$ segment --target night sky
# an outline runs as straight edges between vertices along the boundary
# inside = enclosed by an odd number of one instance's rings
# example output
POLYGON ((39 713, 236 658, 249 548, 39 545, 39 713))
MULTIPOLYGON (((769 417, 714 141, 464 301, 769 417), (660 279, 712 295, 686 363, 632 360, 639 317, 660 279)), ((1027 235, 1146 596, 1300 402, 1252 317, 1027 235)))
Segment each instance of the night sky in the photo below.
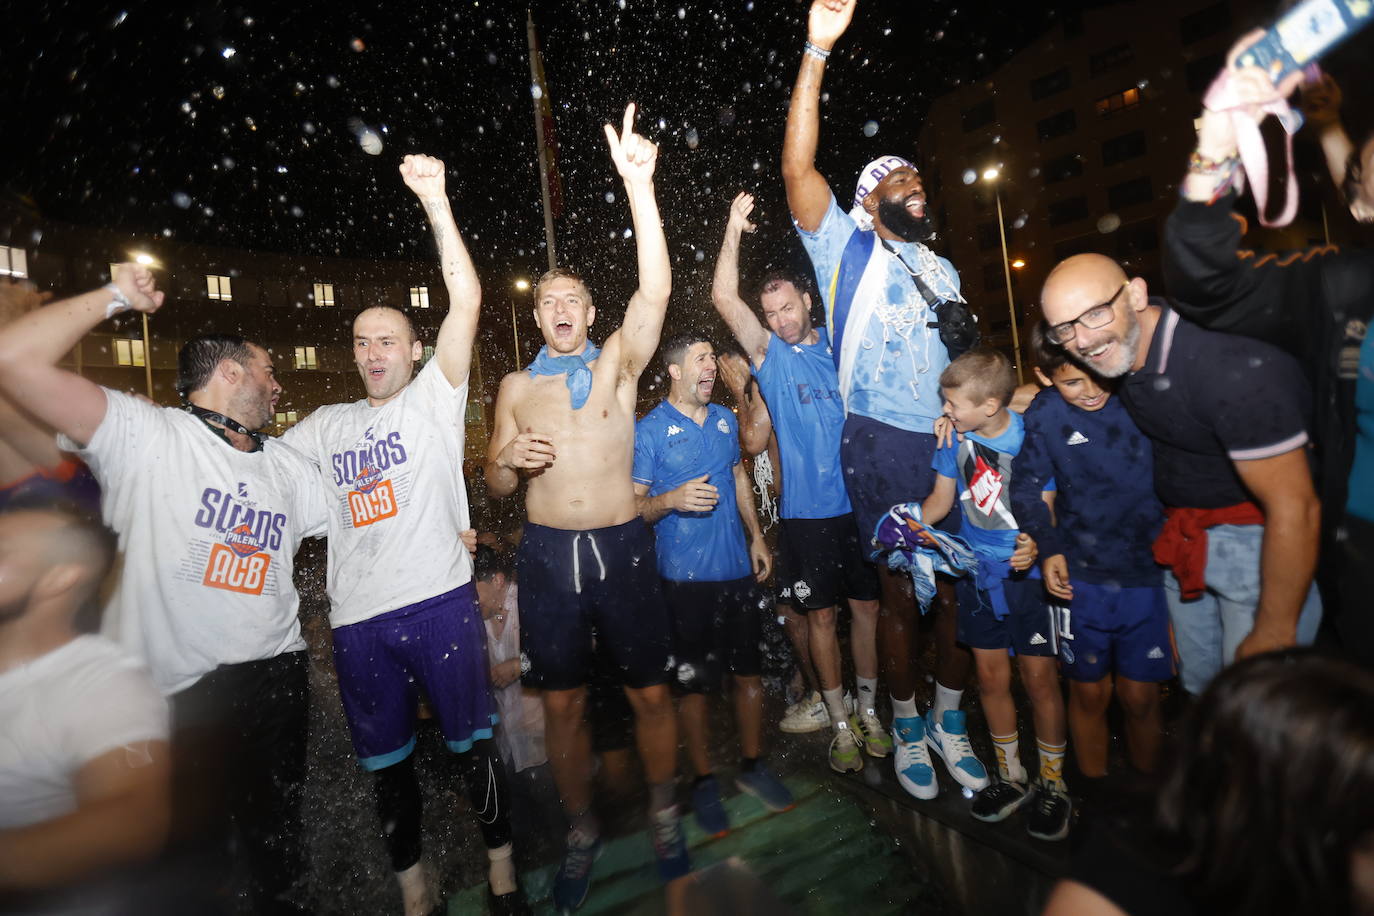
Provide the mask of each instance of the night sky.
MULTIPOLYGON (((487 284, 542 271, 545 261, 523 5, 480 0, 459 4, 216 4, 96 6, 86 3, 45 3, 12 19, 0 49, 22 116, 6 118, 5 191, 32 199, 46 217, 210 244, 364 258, 430 258, 432 251, 422 216, 395 171, 402 154, 427 151, 446 160, 458 221, 487 284), (369 131, 382 142, 380 155, 368 155, 360 141, 369 131)), ((537 4, 534 10, 554 109, 566 206, 557 228, 559 261, 586 272, 593 289, 627 296, 634 277, 628 213, 600 131, 633 98, 641 107, 640 129, 661 145, 658 184, 680 294, 703 303, 729 200, 742 187, 758 192, 763 227, 745 268, 797 258, 777 172, 785 113, 805 31, 806 3, 788 0, 698 2, 594 1, 537 4)), ((819 166, 845 196, 860 165, 883 152, 911 154, 928 101, 959 82, 986 72, 1063 15, 1067 7, 1008 15, 993 0, 861 0, 854 22, 830 63, 819 166)))

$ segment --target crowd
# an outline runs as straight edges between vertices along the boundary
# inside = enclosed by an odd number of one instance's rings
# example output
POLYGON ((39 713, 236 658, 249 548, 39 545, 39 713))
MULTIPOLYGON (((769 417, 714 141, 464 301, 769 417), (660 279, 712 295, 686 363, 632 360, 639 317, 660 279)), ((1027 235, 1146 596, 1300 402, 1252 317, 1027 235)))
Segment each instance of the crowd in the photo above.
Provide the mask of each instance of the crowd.
MULTIPOLYGON (((1109 704, 1119 698, 1132 769, 1165 774, 1159 821, 1165 856, 1080 867, 1049 903, 1053 912, 1144 912, 1140 876, 1167 875, 1171 910, 1368 908, 1374 755, 1370 675, 1346 661, 1306 656, 1325 611, 1338 652, 1371 664, 1370 564, 1374 543, 1374 255, 1326 248, 1289 259, 1240 251, 1235 124, 1287 95, 1260 70, 1225 69, 1236 108, 1204 111, 1166 243, 1166 298, 1102 254, 1074 255, 1049 273, 1027 356, 1038 384, 1019 389, 1012 361, 977 342, 955 265, 931 251, 929 201, 917 168, 895 155, 865 165, 846 209, 816 167, 822 78, 855 0, 814 0, 782 144, 781 179, 816 282, 773 271, 741 293, 739 258, 754 200, 744 192, 730 204, 711 299, 745 357, 737 362, 690 327, 661 342, 673 281, 653 183, 658 149, 635 131, 634 105, 605 137, 632 215, 639 279, 619 327, 592 343, 598 308, 580 275, 552 269, 534 287, 534 319, 545 341, 536 361, 501 381, 483 479, 493 497, 524 496, 524 521, 514 559, 475 540, 462 470, 464 414, 482 290, 451 210, 442 161, 407 155, 399 172, 429 218, 450 303, 429 362, 405 312, 376 305, 353 320, 353 349, 366 397, 318 409, 278 440, 261 434, 280 392, 268 351, 232 333, 196 337, 178 355, 179 408, 164 408, 98 385, 58 365, 80 336, 123 310, 156 311, 164 300, 149 269, 120 264, 109 285, 54 304, 28 302, 0 333, 0 389, 12 414, 0 455, 12 477, 0 533, 0 744, 0 891, 35 913, 124 900, 146 913, 223 907, 224 839, 232 828, 255 913, 307 912, 301 839, 308 687, 292 561, 304 537, 325 536, 334 669, 358 762, 375 780, 377 820, 408 916, 441 906, 422 848, 421 799, 413 758, 420 701, 438 726, 486 849, 491 912, 527 912, 514 864, 514 818, 558 794, 568 830, 552 903, 567 912, 586 900, 604 835, 593 798, 594 738, 587 719, 599 686, 623 697, 648 791, 647 822, 664 883, 691 871, 677 791, 679 747, 687 753, 691 813, 708 835, 729 831, 709 696, 728 681, 737 743, 732 785, 779 812, 794 799, 767 762, 760 652, 762 614, 777 605, 807 689, 778 725, 784 732, 829 731, 828 766, 842 774, 890 759, 896 783, 918 801, 937 797, 940 768, 971 797, 972 816, 996 823, 1023 809, 1029 835, 1052 842, 1070 834, 1076 798, 1092 806, 1107 792, 1109 704), (743 462, 771 447, 781 476, 777 557, 764 537, 743 462), (1160 685, 1176 677, 1195 700, 1174 752, 1165 756, 1160 685), (130 867, 160 854, 193 875, 172 893, 131 876, 130 867), (918 697, 919 614, 936 614, 933 694, 918 697), (669 382, 667 398, 637 420, 638 380, 658 354, 669 382), (1036 752, 1022 754, 1012 670, 1029 699, 1036 752), (78 624, 110 568, 99 638, 78 624), (988 736, 971 735, 962 702, 974 677, 988 736), (836 615, 846 605, 853 686, 847 691, 836 615), (729 380, 739 414, 713 401, 718 376, 729 380), (1070 742, 1082 782, 1070 794, 1064 763, 1070 742)), ((1355 144, 1328 118, 1323 141, 1357 218, 1374 213, 1374 134, 1355 144)))

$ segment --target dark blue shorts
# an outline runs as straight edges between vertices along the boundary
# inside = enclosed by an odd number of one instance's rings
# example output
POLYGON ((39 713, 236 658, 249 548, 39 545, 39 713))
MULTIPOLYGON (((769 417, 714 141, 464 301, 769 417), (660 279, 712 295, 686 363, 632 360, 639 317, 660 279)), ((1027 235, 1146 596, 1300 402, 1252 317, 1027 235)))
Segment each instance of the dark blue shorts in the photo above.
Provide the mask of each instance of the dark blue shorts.
POLYGON ((675 688, 684 694, 719 690, 724 670, 735 676, 747 677, 760 675, 761 616, 764 595, 752 576, 735 580, 708 582, 663 580, 663 593, 671 616, 677 672, 675 688))
POLYGON ((1060 654, 1065 675, 1073 681, 1095 682, 1114 672, 1128 679, 1147 683, 1167 681, 1176 673, 1170 636, 1168 608, 1163 587, 1124 587, 1075 582, 1073 586, 1074 598, 1069 606, 1058 608, 1059 620, 1060 654))
POLYGON ((499 720, 490 690, 485 630, 477 604, 475 586, 470 582, 458 589, 333 631, 333 649, 340 690, 356 753, 365 770, 377 770, 403 760, 414 748, 417 689, 425 692, 449 749, 459 753, 469 750, 475 741, 492 737, 492 726, 499 720))
POLYGON ((617 669, 623 685, 638 689, 667 682, 674 669, 668 613, 661 593, 652 532, 638 517, 619 526, 583 531, 565 530, 527 523, 517 556, 522 645, 522 683, 529 687, 562 690, 584 686, 590 680, 593 636, 617 669))
POLYGON ((778 578, 780 601, 788 604, 800 615, 812 610, 840 605, 844 599, 877 600, 880 596, 880 587, 875 567, 866 560, 852 514, 822 519, 780 519, 778 578))
POLYGON ((972 577, 964 576, 955 580, 958 605, 957 640, 971 648, 982 649, 1012 649, 1017 655, 1054 657, 1057 653, 1056 616, 1047 603, 1042 580, 1016 577, 1003 580, 1003 588, 1010 614, 999 620, 994 613, 990 597, 977 587, 972 577))
POLYGON ((893 505, 924 500, 934 487, 935 473, 930 465, 937 447, 934 434, 910 432, 864 416, 852 414, 846 417, 842 433, 841 462, 854 517, 867 557, 875 527, 893 505))

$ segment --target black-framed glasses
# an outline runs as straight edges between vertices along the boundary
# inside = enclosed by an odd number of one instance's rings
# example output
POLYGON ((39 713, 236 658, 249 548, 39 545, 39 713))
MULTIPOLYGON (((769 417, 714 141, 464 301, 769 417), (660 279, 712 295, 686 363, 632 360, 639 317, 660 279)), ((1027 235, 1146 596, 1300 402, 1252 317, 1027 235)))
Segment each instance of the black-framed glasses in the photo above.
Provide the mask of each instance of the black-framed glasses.
POLYGON ((1080 324, 1089 329, 1097 329, 1110 323, 1114 317, 1113 306, 1122 293, 1129 285, 1130 281, 1126 280, 1118 289, 1111 298, 1100 304, 1091 307, 1072 320, 1048 327, 1047 336, 1052 342, 1061 346, 1071 341, 1075 335, 1075 325, 1080 324))

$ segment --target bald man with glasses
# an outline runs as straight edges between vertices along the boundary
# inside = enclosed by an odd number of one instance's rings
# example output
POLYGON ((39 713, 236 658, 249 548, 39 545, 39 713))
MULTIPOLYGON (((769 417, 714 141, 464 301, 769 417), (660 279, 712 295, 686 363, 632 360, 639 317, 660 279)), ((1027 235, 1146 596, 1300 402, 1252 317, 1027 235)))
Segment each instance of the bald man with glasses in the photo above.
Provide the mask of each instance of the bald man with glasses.
POLYGON ((1155 544, 1155 558, 1174 572, 1165 581, 1184 688, 1196 696, 1222 667, 1241 657, 1313 640, 1322 611, 1312 580, 1317 558, 1320 511, 1309 466, 1306 406, 1311 402, 1300 367, 1289 355, 1261 341, 1208 331, 1184 319, 1162 300, 1150 298, 1144 279, 1128 277, 1117 263, 1101 255, 1084 253, 1061 262, 1048 276, 1040 297, 1049 337, 1075 360, 1102 377, 1122 379, 1120 397, 1140 430, 1153 440, 1155 488, 1166 509, 1166 524, 1155 544))

